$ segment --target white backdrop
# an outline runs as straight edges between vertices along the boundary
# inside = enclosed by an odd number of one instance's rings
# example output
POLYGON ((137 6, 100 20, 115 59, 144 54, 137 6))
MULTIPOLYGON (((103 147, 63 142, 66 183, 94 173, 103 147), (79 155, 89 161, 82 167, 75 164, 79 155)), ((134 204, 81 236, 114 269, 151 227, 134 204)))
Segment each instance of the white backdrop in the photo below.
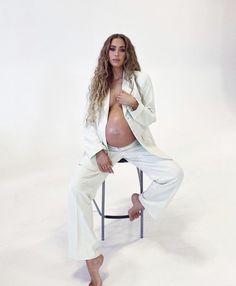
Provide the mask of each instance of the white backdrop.
MULTIPOLYGON (((90 1, 62 0, 32 1, 0 0, 0 98, 0 160, 2 187, 2 196, 6 195, 5 190, 12 190, 12 194, 17 194, 17 182, 12 189, 13 182, 34 173, 55 170, 60 172, 64 192, 69 177, 83 151, 82 140, 81 116, 86 92, 95 67, 100 50, 106 38, 114 33, 123 33, 129 37, 133 43, 142 69, 150 75, 154 86, 158 121, 151 127, 158 146, 176 159, 185 171, 185 178, 179 198, 186 199, 183 206, 196 217, 199 211, 206 214, 210 203, 214 208, 215 222, 227 225, 232 241, 225 241, 226 249, 222 250, 226 257, 234 249, 233 240, 235 233, 232 219, 235 215, 235 171, 234 162, 236 158, 235 146, 236 142, 236 100, 235 95, 236 67, 235 52, 236 48, 235 23, 236 2, 220 0, 138 1, 90 1)), ((10 206, 10 200, 1 211, 8 213, 10 206)), ((11 236, 10 232, 4 236, 2 244, 11 236)), ((210 227, 206 220, 204 227, 210 227)), ((4 219, 5 224, 11 223, 4 219)), ((215 226, 216 233, 220 230, 215 226)))
POLYGON ((116 32, 126 34, 135 46, 141 66, 152 78, 156 93, 156 102, 158 114, 158 126, 154 126, 156 138, 164 148, 179 157, 187 154, 183 147, 197 147, 191 140, 203 137, 204 130, 211 130, 211 134, 218 132, 223 123, 216 108, 227 108, 227 119, 232 121, 235 108, 233 77, 235 71, 235 42, 233 21, 234 1, 182 1, 145 1, 122 1, 118 3, 107 1, 15 1, 1 1, 0 34, 1 32, 0 61, 1 82, 0 89, 2 103, 0 107, 1 120, 0 141, 2 175, 18 172, 27 166, 36 166, 41 162, 52 160, 69 152, 79 152, 81 142, 80 121, 81 107, 89 81, 92 75, 102 44, 109 35, 116 32), (220 126, 213 123, 218 119, 220 126))

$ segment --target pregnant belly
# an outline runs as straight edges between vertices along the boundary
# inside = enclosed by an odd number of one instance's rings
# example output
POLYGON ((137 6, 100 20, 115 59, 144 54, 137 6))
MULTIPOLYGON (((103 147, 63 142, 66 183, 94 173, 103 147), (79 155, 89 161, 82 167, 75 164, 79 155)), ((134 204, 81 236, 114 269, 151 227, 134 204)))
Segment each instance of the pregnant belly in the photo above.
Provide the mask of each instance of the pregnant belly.
POLYGON ((135 140, 135 137, 128 124, 124 116, 122 109, 122 107, 117 104, 116 104, 112 107, 111 107, 109 112, 107 125, 106 126, 106 139, 108 144, 117 147, 122 147, 127 145, 131 143, 135 140))

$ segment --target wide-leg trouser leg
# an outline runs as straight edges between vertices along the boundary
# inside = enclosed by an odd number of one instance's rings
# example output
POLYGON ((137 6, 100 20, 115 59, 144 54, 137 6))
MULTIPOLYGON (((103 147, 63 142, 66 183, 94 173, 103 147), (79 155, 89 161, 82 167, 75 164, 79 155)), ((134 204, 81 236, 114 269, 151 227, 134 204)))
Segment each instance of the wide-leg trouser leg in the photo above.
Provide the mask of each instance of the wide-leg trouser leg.
POLYGON ((123 157, 129 162, 133 164, 144 172, 152 181, 152 182, 148 187, 143 193, 139 195, 139 199, 142 204, 147 212, 155 219, 159 217, 161 212, 169 203, 178 189, 183 179, 184 175, 183 170, 179 165, 174 159, 169 159, 160 157, 149 152, 145 149, 139 144, 138 144, 127 152, 123 152, 123 157))
MULTIPOLYGON (((92 199, 94 199, 97 191, 108 174, 100 171, 97 165, 95 157, 91 159, 85 157, 85 158, 78 166, 69 183, 68 202, 68 256, 76 260, 83 260, 95 258, 100 254, 97 238, 94 231, 93 218, 92 199)), ((122 157, 113 156, 112 160, 114 165, 122 157)))

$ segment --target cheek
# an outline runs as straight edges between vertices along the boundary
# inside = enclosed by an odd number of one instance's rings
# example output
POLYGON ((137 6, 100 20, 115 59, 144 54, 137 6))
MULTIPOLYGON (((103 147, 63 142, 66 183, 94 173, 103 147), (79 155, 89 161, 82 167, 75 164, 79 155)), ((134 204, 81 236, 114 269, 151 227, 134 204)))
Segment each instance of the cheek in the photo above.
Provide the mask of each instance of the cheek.
POLYGON ((122 56, 122 60, 124 63, 125 58, 125 54, 123 54, 122 56))
POLYGON ((112 53, 110 51, 108 55, 109 61, 112 59, 112 53))

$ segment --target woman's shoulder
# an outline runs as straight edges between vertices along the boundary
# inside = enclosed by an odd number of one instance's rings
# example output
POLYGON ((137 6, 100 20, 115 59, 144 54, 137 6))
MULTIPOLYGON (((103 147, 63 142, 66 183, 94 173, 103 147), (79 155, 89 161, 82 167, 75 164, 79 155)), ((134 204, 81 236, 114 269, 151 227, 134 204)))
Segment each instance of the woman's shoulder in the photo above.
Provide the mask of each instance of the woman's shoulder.
POLYGON ((143 71, 135 71, 136 79, 137 80, 140 85, 141 83, 141 85, 146 83, 147 81, 151 81, 149 74, 143 71))

